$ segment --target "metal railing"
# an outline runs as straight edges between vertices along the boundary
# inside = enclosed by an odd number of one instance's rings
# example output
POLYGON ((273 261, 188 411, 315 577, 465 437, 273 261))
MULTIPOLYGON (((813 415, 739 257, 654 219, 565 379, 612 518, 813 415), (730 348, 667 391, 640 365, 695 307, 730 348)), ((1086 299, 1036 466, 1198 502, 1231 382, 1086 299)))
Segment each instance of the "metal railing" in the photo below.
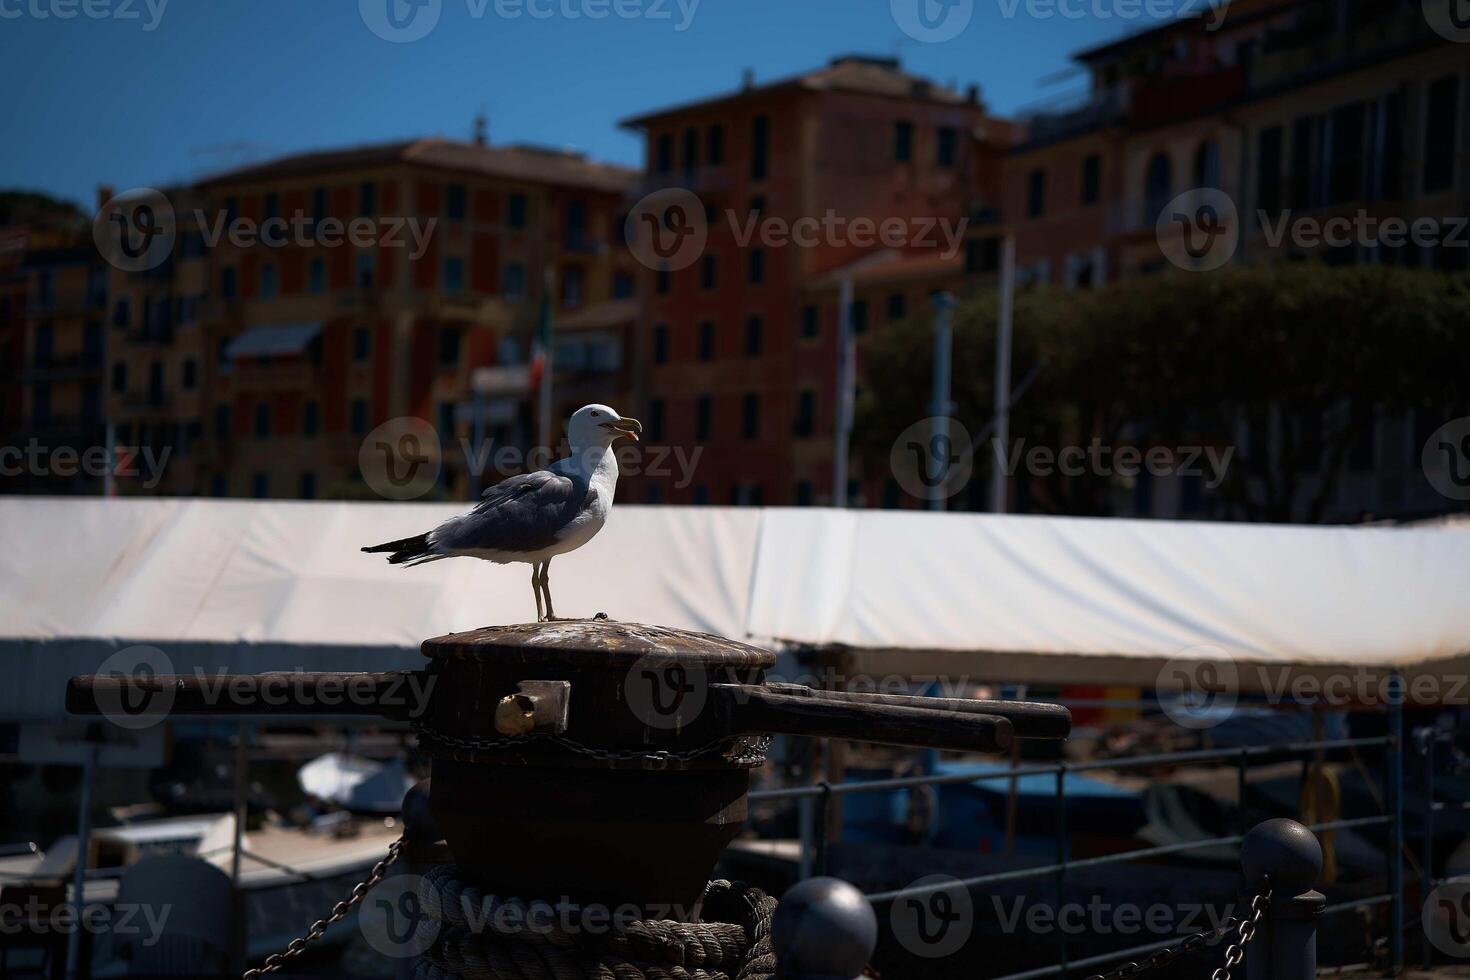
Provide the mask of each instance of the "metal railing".
MULTIPOLYGON (((1055 776, 1056 860, 1052 863, 866 895, 872 904, 926 896, 949 889, 972 889, 1029 878, 1052 877, 1060 902, 1070 871, 1116 865, 1242 843, 1248 828, 1242 826, 1237 834, 1142 848, 1103 856, 1075 859, 1068 857, 1066 774, 1096 771, 1210 762, 1235 763, 1242 820, 1251 762, 1291 759, 1344 750, 1382 749, 1385 759, 1384 813, 1374 816, 1334 820, 1308 825, 1311 832, 1388 827, 1390 841, 1385 862, 1389 891, 1325 907, 1323 915, 1384 904, 1390 905, 1390 955, 1396 968, 1402 964, 1403 902, 1402 854, 1403 842, 1402 719, 1399 710, 1391 710, 1388 736, 1332 739, 1216 749, 1202 749, 1079 762, 1024 765, 983 773, 954 773, 835 784, 823 782, 807 786, 752 791, 750 803, 796 801, 800 804, 801 852, 799 878, 826 875, 828 859, 828 818, 833 800, 859 793, 1018 780, 1028 776, 1055 776)), ((1066 975, 1071 970, 1102 965, 1164 949, 1181 938, 1175 935, 1157 942, 1074 960, 1067 958, 1067 936, 1059 931, 1057 964, 1005 975, 996 980, 1025 980, 1066 975)))

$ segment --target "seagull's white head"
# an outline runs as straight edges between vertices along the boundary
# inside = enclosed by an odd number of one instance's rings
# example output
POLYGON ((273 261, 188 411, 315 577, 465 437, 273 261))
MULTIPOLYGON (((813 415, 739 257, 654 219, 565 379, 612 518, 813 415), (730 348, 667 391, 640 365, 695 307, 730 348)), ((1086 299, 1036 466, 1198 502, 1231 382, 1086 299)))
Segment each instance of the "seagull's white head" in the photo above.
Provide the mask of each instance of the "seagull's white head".
POLYGON ((574 452, 594 448, 609 448, 617 438, 625 436, 637 442, 643 427, 638 420, 624 417, 610 407, 600 404, 591 404, 580 409, 570 417, 567 429, 568 440, 574 452))

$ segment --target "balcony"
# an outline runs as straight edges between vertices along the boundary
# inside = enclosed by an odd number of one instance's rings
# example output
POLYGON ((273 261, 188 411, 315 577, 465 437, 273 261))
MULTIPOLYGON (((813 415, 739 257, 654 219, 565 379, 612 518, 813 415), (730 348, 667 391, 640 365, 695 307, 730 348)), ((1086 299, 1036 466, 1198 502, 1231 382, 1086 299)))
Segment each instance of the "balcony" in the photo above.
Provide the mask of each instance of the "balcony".
POLYGON ((165 410, 170 407, 172 400, 168 392, 158 391, 128 391, 123 394, 122 401, 124 409, 151 411, 165 410))
POLYGON ((634 196, 641 197, 659 190, 674 188, 687 190, 697 194, 726 192, 735 185, 730 164, 716 166, 706 166, 693 169, 678 169, 663 173, 649 173, 644 175, 632 192, 634 196))
POLYGON ((1129 109, 1129 88, 1125 84, 1069 96, 1022 110, 1020 120, 1026 129, 1028 143, 1048 143, 1116 125, 1127 117, 1129 109))
POLYGON ((29 366, 21 371, 21 380, 28 382, 63 381, 94 377, 102 372, 102 358, 100 354, 79 353, 70 355, 36 357, 29 366))
POLYGON ((1429 25, 1419 3, 1401 9, 1391 3, 1359 12, 1357 24, 1347 31, 1337 30, 1328 11, 1314 12, 1289 29, 1268 35, 1259 58, 1250 66, 1248 88, 1251 94, 1264 94, 1431 45, 1443 41, 1429 25))
POLYGON ((1131 122, 1141 128, 1199 116, 1241 98, 1247 91, 1247 72, 1243 67, 1233 66, 1204 74, 1161 78, 1135 84, 1132 96, 1131 122))

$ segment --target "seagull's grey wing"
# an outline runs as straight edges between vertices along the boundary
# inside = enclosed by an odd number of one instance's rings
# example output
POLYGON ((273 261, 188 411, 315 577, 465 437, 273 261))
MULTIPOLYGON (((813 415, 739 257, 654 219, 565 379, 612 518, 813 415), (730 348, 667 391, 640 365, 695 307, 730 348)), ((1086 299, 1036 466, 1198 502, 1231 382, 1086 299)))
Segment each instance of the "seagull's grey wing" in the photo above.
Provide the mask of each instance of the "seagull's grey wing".
POLYGON ((555 543, 558 532, 577 516, 589 494, 589 485, 546 470, 509 477, 486 490, 480 503, 470 513, 448 520, 432 533, 435 551, 484 550, 515 552, 536 552, 555 543))

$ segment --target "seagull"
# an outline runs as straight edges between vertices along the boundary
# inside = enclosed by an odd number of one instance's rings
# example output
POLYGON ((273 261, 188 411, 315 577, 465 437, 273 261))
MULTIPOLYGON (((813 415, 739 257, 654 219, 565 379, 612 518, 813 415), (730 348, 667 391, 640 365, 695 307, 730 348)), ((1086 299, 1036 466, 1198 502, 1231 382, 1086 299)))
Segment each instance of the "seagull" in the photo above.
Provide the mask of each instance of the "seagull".
POLYGON ((566 427, 571 454, 548 468, 508 478, 485 490, 479 503, 469 513, 451 518, 427 533, 360 549, 368 553, 388 553, 388 563, 412 565, 458 556, 474 557, 497 563, 525 562, 532 565, 532 583, 540 623, 555 620, 548 575, 550 559, 583 546, 603 527, 613 502, 619 466, 611 445, 622 436, 637 442, 643 426, 637 419, 626 418, 606 405, 590 404, 573 413, 566 427))

